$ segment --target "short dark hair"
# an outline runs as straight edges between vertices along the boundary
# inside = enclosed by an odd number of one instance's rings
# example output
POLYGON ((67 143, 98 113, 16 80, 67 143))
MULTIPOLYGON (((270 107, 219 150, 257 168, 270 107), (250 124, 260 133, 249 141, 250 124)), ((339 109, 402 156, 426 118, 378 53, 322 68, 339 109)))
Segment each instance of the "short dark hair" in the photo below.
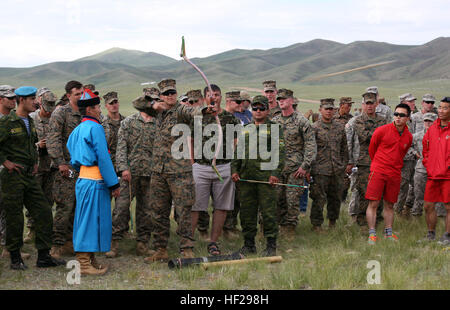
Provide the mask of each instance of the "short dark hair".
POLYGON ((408 116, 410 116, 411 112, 411 108, 409 107, 410 106, 404 103, 401 103, 399 104, 395 107, 394 111, 398 108, 403 108, 407 110, 408 116))
POLYGON ((83 84, 77 81, 73 80, 66 83, 65 88, 66 94, 70 94, 72 89, 74 88, 79 89, 83 87, 83 84))
MULTIPOLYGON (((213 92, 216 92, 217 91, 221 93, 221 91, 220 87, 215 84, 210 84, 210 86, 213 92)), ((210 90, 209 89, 207 85, 204 89, 203 93, 204 97, 206 97, 206 93, 210 90)))

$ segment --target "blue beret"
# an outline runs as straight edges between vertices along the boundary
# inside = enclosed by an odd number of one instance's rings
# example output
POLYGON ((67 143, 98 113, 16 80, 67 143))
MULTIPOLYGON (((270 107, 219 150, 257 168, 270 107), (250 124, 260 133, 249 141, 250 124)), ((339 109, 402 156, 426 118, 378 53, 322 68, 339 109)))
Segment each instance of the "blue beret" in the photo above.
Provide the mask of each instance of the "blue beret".
POLYGON ((25 97, 31 96, 35 96, 37 91, 37 88, 30 86, 23 86, 21 87, 20 87, 15 90, 15 94, 18 96, 25 97))

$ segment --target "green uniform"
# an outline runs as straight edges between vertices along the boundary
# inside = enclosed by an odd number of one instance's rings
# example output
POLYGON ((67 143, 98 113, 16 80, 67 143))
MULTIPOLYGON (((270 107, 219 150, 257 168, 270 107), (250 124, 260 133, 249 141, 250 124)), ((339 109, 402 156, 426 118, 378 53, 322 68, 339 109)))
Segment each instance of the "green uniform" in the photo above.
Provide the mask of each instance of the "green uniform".
POLYGON ((6 246, 9 252, 19 250, 23 244, 23 229, 24 225, 23 208, 24 204, 31 216, 35 221, 35 228, 36 234, 35 243, 38 250, 51 248, 52 226, 53 225, 51 208, 48 203, 38 182, 36 177, 32 175, 32 171, 37 163, 38 155, 35 144, 38 140, 33 120, 28 116, 30 133, 29 134, 23 120, 13 111, 9 115, 0 119, 0 162, 3 163, 7 160, 20 165, 24 167, 20 173, 14 170, 11 174, 7 169, 3 169, 0 174, 1 184, 1 189, 6 217, 6 246))
MULTIPOLYGON (((267 238, 271 237, 276 238, 278 233, 277 216, 277 193, 276 188, 266 184, 240 182, 240 196, 241 204, 240 217, 243 235, 245 240, 254 240, 257 232, 258 211, 260 211, 263 219, 264 236, 267 238)), ((268 120, 265 122, 266 128, 261 127, 261 125, 256 125, 256 133, 259 139, 266 138, 268 151, 272 148, 270 144, 271 140, 272 130, 271 125, 279 126, 279 142, 279 163, 275 170, 261 170, 261 163, 269 162, 271 158, 263 160, 260 157, 259 151, 256 159, 249 159, 250 148, 257 148, 257 145, 250 145, 249 141, 250 133, 250 129, 255 127, 254 121, 244 128, 242 139, 245 139, 245 154, 244 159, 238 159, 236 155, 231 165, 232 173, 238 173, 240 178, 244 179, 264 181, 269 181, 269 176, 274 176, 280 178, 284 162, 284 146, 282 129, 280 125, 268 120)))

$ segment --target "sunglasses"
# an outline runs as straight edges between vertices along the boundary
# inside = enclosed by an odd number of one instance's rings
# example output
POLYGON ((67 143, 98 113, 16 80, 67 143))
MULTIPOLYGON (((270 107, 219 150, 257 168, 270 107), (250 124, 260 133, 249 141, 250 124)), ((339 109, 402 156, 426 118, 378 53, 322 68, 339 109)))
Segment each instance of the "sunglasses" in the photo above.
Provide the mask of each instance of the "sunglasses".
POLYGON ((401 118, 406 117, 409 115, 402 113, 394 112, 393 116, 394 115, 396 117, 400 117, 401 118))
POLYGON ((369 105, 373 105, 376 103, 374 102, 367 102, 364 104, 369 105))
POLYGON ((116 100, 113 101, 108 103, 108 105, 111 105, 118 104, 118 101, 116 100))
POLYGON ((333 110, 335 109, 330 107, 328 108, 324 108, 324 110, 331 111, 329 110, 333 110))
POLYGON ((180 100, 183 102, 188 102, 188 101, 187 97, 186 99, 180 100))
POLYGON ((191 104, 195 104, 199 102, 199 100, 189 100, 188 102, 191 104))
POLYGON ((252 111, 256 111, 255 112, 259 110, 260 111, 266 111, 267 110, 266 107, 252 107, 252 111))
POLYGON ((169 96, 177 94, 177 92, 173 90, 168 90, 170 91, 167 91, 161 94, 165 96, 169 96))
POLYGON ((235 100, 236 104, 240 105, 242 102, 241 100, 235 100))
POLYGON ((433 104, 436 102, 432 101, 423 101, 427 104, 433 104))

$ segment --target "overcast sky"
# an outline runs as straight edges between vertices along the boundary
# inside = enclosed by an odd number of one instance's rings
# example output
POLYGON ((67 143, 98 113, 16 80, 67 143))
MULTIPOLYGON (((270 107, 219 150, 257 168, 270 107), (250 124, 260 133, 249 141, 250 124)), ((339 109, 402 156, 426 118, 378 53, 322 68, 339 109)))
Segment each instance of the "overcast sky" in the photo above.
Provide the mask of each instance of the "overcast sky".
POLYGON ((450 36, 450 1, 446 0, 303 0, 243 0, 239 1, 223 0, 206 1, 170 0, 143 1, 137 0, 118 1, 114 0, 89 1, 81 0, 53 0, 39 1, 10 0, 2 2, 0 67, 27 67, 55 61, 70 61, 115 47, 155 52, 179 59, 181 35, 185 35, 187 57, 204 57, 236 48, 251 49, 266 49, 286 46, 319 38, 345 43, 361 40, 372 40, 397 44, 420 45, 441 36, 450 36))

